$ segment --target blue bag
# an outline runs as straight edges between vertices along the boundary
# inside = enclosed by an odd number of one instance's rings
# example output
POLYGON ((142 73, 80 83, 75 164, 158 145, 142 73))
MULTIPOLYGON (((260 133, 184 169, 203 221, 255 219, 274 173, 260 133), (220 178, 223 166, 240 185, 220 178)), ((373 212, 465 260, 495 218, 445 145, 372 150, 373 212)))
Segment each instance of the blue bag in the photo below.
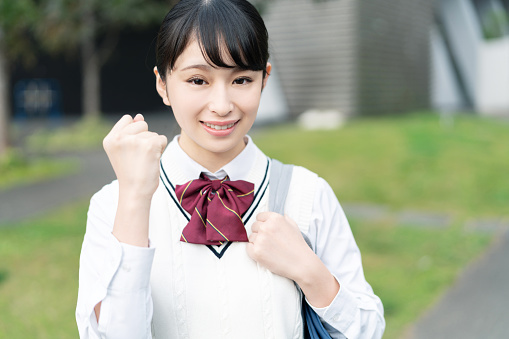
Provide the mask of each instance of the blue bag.
MULTIPOLYGON (((293 165, 284 165, 280 162, 278 160, 272 159, 271 163, 270 176, 269 203, 269 209, 274 212, 284 215, 284 207, 293 171, 293 165)), ((319 317, 316 313, 307 303, 302 294, 302 315, 304 330, 304 338, 309 339, 331 339, 330 335, 326 330, 321 322, 319 317)), ((308 245, 313 249, 312 245, 306 235, 302 234, 308 245)))

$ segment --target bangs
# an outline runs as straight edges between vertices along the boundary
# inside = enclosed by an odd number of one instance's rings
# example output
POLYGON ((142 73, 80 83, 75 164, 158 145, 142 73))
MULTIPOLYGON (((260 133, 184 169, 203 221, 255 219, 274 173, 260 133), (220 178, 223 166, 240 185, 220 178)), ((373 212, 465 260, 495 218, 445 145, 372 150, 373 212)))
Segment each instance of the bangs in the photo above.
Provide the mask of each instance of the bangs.
POLYGON ((236 68, 257 71, 262 70, 265 76, 266 65, 269 57, 268 46, 268 33, 262 19, 252 4, 244 0, 190 0, 178 2, 165 18, 160 28, 158 35, 156 53, 156 65, 164 80, 167 70, 173 69, 177 59, 192 40, 196 39, 199 44, 205 60, 213 67, 236 68))
POLYGON ((213 0, 205 3, 197 15, 194 34, 202 50, 203 55, 206 61, 212 66, 230 68, 236 67, 242 69, 257 71, 261 70, 265 70, 268 57, 267 47, 261 45, 267 38, 261 39, 257 38, 262 34, 266 38, 268 35, 262 20, 263 32, 256 32, 256 27, 260 27, 260 24, 255 26, 245 18, 245 14, 237 7, 227 5, 223 2, 213 0), (233 60, 234 65, 230 64, 233 60))

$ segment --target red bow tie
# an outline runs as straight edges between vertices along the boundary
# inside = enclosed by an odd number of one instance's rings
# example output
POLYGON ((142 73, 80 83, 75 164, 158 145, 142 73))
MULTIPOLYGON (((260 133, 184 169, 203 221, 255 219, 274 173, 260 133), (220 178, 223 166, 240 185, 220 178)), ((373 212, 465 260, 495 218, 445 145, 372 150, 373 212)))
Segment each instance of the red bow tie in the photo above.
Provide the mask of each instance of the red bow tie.
POLYGON ((198 244, 219 245, 226 241, 248 242, 248 237, 242 219, 243 214, 247 211, 253 200, 254 184, 243 180, 233 181, 228 181, 228 177, 222 180, 211 180, 202 174, 199 179, 191 181, 182 185, 177 185, 175 191, 180 204, 191 215, 191 219, 182 232, 181 241, 198 244))

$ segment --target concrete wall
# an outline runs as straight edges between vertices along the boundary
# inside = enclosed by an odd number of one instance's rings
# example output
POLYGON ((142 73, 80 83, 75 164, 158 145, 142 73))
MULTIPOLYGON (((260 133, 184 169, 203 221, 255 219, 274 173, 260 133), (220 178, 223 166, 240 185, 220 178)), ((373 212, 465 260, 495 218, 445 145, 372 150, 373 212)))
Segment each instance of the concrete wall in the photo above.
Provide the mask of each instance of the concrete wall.
POLYGON ((357 113, 367 115, 404 112, 428 108, 430 104, 430 55, 429 32, 432 22, 434 0, 362 0, 357 14, 359 18, 357 30, 359 43, 358 60, 358 94, 357 113))
POLYGON ((356 25, 356 7, 359 0, 330 0, 326 1, 308 0, 278 0, 268 3, 264 13, 264 19, 268 29, 271 43, 271 59, 276 68, 292 115, 297 115, 311 108, 320 109, 335 109, 347 114, 353 114, 356 110, 355 88, 356 74, 356 43, 354 29, 356 25))

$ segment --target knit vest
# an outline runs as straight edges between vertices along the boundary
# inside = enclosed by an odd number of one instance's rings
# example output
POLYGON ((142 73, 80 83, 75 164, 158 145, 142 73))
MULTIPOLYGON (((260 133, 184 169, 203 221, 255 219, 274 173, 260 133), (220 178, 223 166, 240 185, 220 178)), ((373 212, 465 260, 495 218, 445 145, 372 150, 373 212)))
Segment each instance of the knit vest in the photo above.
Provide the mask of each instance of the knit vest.
MULTIPOLYGON (((246 243, 227 243, 220 246, 208 246, 180 242, 181 231, 187 223, 186 213, 176 204, 174 186, 185 181, 179 167, 170 165, 162 168, 162 181, 154 196, 151 213, 158 216, 150 219, 150 239, 156 250, 151 275, 151 291, 153 302, 152 338, 228 339, 292 338, 299 339, 303 337, 301 313, 301 297, 293 281, 274 274, 251 259, 246 252, 246 243)), ((295 167, 284 211, 296 221, 303 234, 308 231, 317 178, 315 174, 301 167, 295 167)), ((251 227, 258 213, 269 210, 268 201, 270 186, 270 160, 259 151, 253 167, 245 180, 255 183, 255 200, 243 217, 247 233, 251 235, 251 227)))

